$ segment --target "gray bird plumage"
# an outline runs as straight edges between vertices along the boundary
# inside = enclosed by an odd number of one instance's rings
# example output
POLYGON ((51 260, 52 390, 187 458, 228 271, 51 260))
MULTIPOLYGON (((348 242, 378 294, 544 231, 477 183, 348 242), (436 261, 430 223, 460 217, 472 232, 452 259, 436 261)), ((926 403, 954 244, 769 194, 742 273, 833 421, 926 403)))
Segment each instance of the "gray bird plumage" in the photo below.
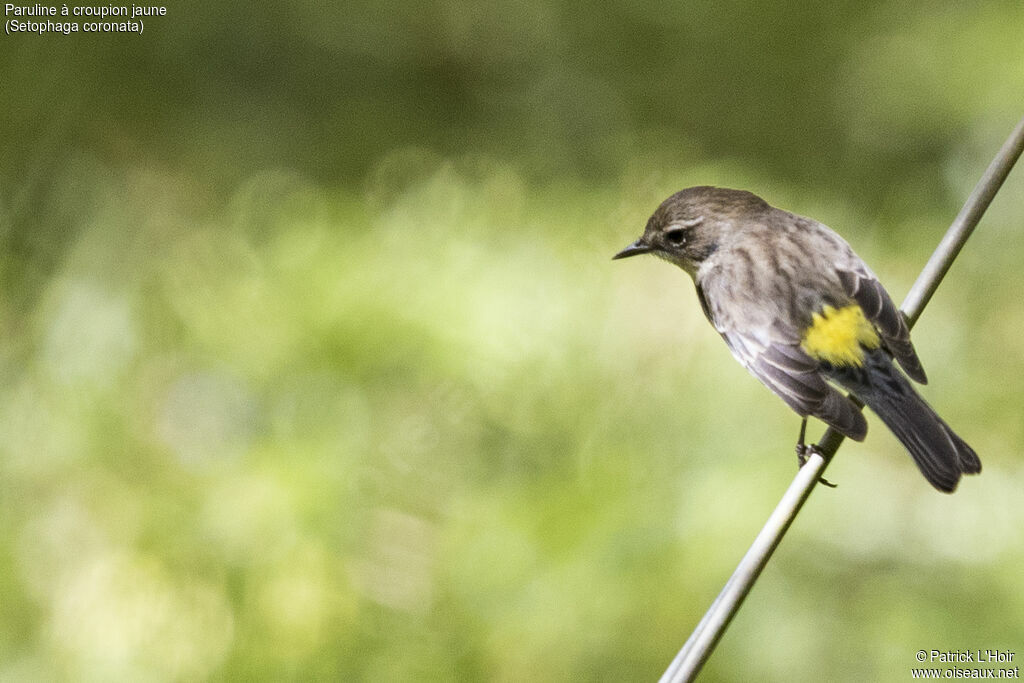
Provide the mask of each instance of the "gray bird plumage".
POLYGON ((872 271, 840 236, 819 222, 775 208, 750 192, 703 186, 680 191, 663 202, 648 221, 643 236, 614 258, 650 252, 682 268, 693 277, 702 309, 740 363, 801 416, 815 416, 852 439, 863 440, 868 428, 862 413, 834 386, 844 387, 872 408, 908 449, 927 479, 938 489, 952 492, 963 473, 978 473, 982 467, 974 451, 938 417, 893 364, 894 359, 911 379, 923 384, 928 381, 912 343, 906 321, 872 271))

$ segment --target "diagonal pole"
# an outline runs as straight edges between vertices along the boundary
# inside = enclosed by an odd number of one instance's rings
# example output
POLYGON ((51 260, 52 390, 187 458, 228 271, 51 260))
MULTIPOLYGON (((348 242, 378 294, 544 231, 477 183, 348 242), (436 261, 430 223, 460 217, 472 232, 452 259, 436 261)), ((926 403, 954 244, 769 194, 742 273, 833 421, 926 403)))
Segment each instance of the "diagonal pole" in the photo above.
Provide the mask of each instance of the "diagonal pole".
MULTIPOLYGON (((844 439, 842 435, 829 427, 805 464, 800 469, 775 509, 730 578, 662 677, 661 683, 692 682, 708 658, 817 482, 844 439)), ((1024 118, 1022 118, 994 158, 913 285, 901 307, 911 327, 917 320, 1024 149, 1024 118)))

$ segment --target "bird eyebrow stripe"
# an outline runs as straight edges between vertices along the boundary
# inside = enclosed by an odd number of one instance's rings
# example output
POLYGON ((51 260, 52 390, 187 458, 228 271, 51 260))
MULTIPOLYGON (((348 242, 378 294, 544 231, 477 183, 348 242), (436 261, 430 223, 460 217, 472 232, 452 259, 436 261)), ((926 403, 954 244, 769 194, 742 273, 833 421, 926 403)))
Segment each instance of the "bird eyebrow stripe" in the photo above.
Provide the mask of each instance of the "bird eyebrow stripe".
POLYGON ((705 217, 702 215, 692 219, 686 219, 679 222, 679 224, 685 227, 692 227, 697 225, 704 221, 705 217))

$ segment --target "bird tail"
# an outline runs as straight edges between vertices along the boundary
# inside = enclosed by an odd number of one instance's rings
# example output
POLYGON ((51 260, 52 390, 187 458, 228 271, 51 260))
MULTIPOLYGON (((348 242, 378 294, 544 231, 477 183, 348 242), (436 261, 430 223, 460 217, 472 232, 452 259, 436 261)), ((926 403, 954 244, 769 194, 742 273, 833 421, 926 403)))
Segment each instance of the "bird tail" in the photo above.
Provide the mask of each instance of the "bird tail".
POLYGON ((904 375, 895 368, 891 360, 881 350, 867 354, 865 365, 856 372, 835 378, 871 408, 908 450, 925 478, 937 489, 944 492, 953 492, 963 474, 972 474, 981 472, 981 462, 974 450, 947 425, 914 389, 904 375))

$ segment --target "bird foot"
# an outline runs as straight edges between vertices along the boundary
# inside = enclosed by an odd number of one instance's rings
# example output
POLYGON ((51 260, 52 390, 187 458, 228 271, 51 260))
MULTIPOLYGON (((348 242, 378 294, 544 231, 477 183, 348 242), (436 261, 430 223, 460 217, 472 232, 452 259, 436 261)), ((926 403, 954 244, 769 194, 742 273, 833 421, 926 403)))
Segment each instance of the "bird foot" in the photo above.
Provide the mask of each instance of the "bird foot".
MULTIPOLYGON (((816 444, 807 445, 805 442, 806 418, 802 422, 798 442, 795 448, 798 461, 798 468, 802 468, 813 454, 823 455, 816 444)), ((819 483, 831 488, 837 488, 837 485, 830 482, 823 477, 819 477, 819 483)))

